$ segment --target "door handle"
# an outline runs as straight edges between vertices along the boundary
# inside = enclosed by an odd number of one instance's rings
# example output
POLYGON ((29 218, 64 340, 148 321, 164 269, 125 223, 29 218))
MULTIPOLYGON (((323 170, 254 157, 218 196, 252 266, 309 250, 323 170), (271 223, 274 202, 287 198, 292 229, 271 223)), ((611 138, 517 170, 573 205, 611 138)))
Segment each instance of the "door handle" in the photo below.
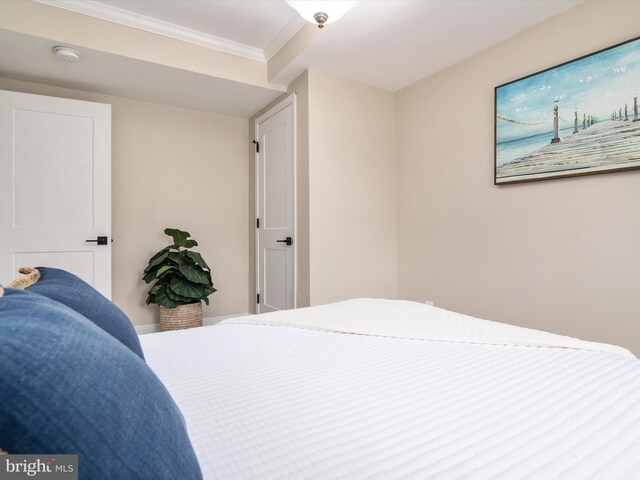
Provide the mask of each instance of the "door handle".
POLYGON ((98 245, 108 245, 108 237, 106 236, 98 236, 97 239, 90 240, 86 240, 86 243, 95 243, 98 245))
POLYGON ((292 237, 286 237, 286 238, 282 240, 278 240, 276 241, 280 243, 284 243, 288 246, 291 246, 293 242, 292 237))

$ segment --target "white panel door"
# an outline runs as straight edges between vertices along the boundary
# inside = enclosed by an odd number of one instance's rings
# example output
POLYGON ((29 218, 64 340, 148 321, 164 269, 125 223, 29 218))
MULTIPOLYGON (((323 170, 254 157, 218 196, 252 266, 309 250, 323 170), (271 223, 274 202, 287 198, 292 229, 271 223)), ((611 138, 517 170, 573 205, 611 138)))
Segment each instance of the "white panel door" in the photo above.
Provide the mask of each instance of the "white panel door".
POLYGON ((294 264, 295 239, 294 234, 294 110, 293 97, 290 97, 255 122, 258 144, 256 193, 258 218, 257 253, 257 286, 258 290, 257 311, 261 313, 294 308, 295 291, 294 264))
POLYGON ((0 91, 0 283, 6 284, 18 275, 16 270, 22 266, 49 266, 71 271, 92 285, 109 299, 111 295, 111 110, 110 105, 4 91, 0 91), (106 244, 97 244, 98 237, 106 237, 106 244))

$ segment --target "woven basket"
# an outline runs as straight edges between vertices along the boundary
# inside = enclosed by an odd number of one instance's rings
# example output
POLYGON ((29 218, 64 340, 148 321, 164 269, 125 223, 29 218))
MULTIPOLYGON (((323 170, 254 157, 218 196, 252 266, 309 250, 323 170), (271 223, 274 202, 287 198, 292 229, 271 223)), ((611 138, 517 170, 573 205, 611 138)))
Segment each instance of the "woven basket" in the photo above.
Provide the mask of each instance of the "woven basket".
POLYGON ((202 302, 179 306, 173 309, 168 309, 160 306, 160 319, 161 331, 165 331, 185 329, 202 326, 202 320, 203 316, 202 311, 202 302))

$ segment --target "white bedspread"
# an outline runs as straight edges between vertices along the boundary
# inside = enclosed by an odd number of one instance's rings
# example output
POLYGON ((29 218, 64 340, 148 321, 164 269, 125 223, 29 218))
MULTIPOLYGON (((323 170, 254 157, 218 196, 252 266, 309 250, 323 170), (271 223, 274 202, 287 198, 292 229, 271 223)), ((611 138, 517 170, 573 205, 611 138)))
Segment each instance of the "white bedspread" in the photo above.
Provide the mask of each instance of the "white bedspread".
MULTIPOLYGON (((523 332, 513 332, 506 343, 486 337, 486 343, 475 343, 472 327, 461 328, 462 342, 447 337, 444 326, 431 328, 447 338, 424 340, 425 331, 407 312, 418 307, 452 320, 450 313, 412 302, 382 302, 363 300, 285 313, 296 326, 285 326, 280 313, 236 319, 211 327, 141 336, 147 361, 168 388, 184 414, 192 441, 206 479, 538 479, 543 480, 640 479, 640 362, 624 350, 559 337, 553 339, 536 331, 534 346, 521 346, 523 332), (349 330, 357 317, 363 319, 356 329, 376 326, 375 335, 338 333, 323 330, 349 330), (326 324, 330 310, 352 314, 346 325, 326 324), (387 331, 386 322, 394 325, 393 332, 387 331), (549 342, 565 348, 544 347, 549 342)), ((499 337, 507 331, 494 324, 499 337)), ((457 320, 476 324, 467 317, 457 320)))
POLYGON ((337 303, 302 309, 283 311, 226 320, 221 323, 276 325, 309 328, 326 331, 404 338, 520 346, 539 346, 582 349, 616 353, 635 358, 633 354, 622 347, 600 343, 584 341, 574 338, 477 318, 411 301, 376 299, 355 299, 337 303))

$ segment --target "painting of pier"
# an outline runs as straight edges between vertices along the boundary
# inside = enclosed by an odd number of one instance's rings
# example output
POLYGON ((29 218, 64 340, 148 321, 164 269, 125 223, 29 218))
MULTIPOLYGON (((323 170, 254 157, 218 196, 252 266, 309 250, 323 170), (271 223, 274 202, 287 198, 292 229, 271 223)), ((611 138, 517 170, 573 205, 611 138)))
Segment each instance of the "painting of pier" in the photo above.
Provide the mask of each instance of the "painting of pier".
POLYGON ((509 83, 496 88, 495 163, 495 184, 501 184, 582 175, 640 168, 640 106, 638 100, 640 89, 640 42, 639 38, 509 83))

